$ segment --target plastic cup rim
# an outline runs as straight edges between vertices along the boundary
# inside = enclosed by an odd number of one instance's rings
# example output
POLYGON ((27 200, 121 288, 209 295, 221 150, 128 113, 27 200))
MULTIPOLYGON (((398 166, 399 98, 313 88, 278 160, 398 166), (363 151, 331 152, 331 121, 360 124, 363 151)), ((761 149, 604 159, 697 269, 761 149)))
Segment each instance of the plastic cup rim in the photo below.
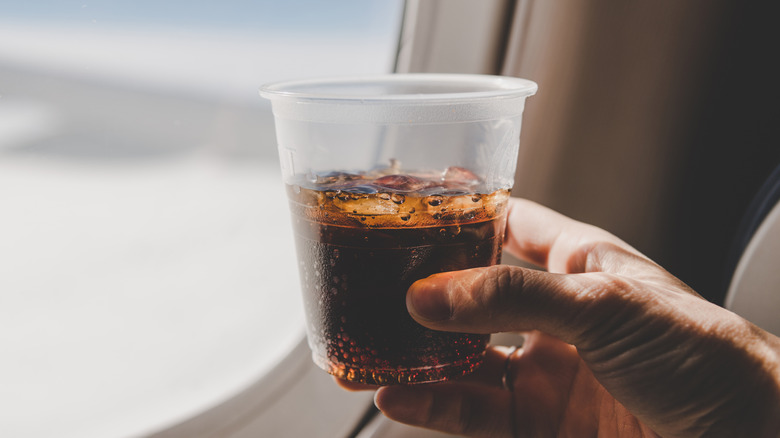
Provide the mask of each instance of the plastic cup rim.
POLYGON ((364 104, 368 103, 389 104, 415 104, 469 102, 476 102, 510 98, 525 98, 534 94, 538 87, 536 83, 526 79, 506 76, 471 74, 396 73, 390 74, 319 78, 272 82, 261 86, 259 90, 261 96, 272 101, 280 99, 307 102, 333 103, 346 104, 352 102, 364 104), (404 83, 441 84, 451 83, 462 86, 471 84, 475 86, 476 91, 463 91, 444 93, 416 93, 382 94, 336 93, 300 91, 314 86, 355 85, 375 85, 404 83))

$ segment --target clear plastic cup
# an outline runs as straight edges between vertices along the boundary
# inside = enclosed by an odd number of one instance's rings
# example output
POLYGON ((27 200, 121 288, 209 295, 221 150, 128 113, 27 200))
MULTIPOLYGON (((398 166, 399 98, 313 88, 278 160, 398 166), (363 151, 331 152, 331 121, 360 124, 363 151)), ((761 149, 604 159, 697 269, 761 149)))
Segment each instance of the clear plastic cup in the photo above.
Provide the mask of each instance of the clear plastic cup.
POLYGON ((406 311, 405 292, 413 282, 439 272, 499 264, 506 217, 506 203, 513 183, 525 99, 536 92, 536 83, 522 79, 496 76, 441 74, 396 74, 379 76, 282 82, 262 86, 260 93, 272 102, 281 165, 291 210, 307 323, 307 335, 315 364, 344 380, 379 385, 423 383, 451 379, 471 372, 481 363, 489 335, 429 331, 414 321, 406 311))

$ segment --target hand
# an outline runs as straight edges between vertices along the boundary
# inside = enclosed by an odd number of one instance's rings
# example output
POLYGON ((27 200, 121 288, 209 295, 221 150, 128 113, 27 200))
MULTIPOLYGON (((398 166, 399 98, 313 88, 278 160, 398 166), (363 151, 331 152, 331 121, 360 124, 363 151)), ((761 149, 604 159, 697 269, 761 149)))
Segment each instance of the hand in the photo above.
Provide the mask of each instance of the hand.
MULTIPOLYGON (((529 201, 511 199, 505 249, 522 259, 546 268, 548 272, 517 267, 499 266, 438 274, 414 283, 407 293, 407 309, 419 323, 436 330, 482 333, 530 331, 522 348, 508 357, 506 348, 489 348, 484 365, 469 377, 456 381, 424 385, 379 388, 374 402, 386 416, 400 422, 468 436, 576 437, 597 436, 674 436, 775 437, 780 435, 780 340, 734 314, 701 298, 690 288, 621 240, 603 230, 571 220, 529 201), (506 370, 507 387, 501 383, 506 370)), ((345 388, 355 390, 368 386, 341 382, 345 388)))

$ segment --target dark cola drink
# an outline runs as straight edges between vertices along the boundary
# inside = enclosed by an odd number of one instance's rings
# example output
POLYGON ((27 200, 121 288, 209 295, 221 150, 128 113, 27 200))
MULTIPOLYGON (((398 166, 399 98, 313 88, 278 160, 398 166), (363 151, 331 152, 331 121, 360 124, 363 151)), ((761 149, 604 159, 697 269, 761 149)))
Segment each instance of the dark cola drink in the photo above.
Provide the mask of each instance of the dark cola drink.
POLYGON ((303 178, 288 187, 299 261, 309 341, 315 363, 333 375, 349 381, 380 385, 421 383, 446 380, 467 374, 481 364, 489 335, 441 332, 428 329, 415 322, 408 313, 405 302, 406 290, 415 281, 440 272, 499 264, 505 225, 505 210, 509 190, 486 192, 479 178, 466 169, 453 167, 443 172, 404 174, 393 173, 393 169, 363 174, 333 173, 303 178))

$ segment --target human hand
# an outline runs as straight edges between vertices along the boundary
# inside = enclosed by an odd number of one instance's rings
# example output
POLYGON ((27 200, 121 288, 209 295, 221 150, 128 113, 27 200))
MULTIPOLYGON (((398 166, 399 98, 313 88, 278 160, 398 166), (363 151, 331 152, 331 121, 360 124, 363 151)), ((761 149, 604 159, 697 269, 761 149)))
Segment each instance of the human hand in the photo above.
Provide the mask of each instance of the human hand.
MULTIPOLYGON (((508 266, 498 266, 437 274, 414 283, 407 293, 408 312, 421 324, 436 330, 481 333, 532 331, 519 351, 491 347, 481 368, 462 380, 424 385, 383 387, 376 392, 375 403, 386 416, 400 422, 469 436, 656 436, 718 436, 775 437, 780 435, 780 340, 734 314, 701 298, 690 288, 621 240, 598 228, 579 223, 529 201, 512 198, 509 209, 505 249, 524 260, 546 268, 548 272, 508 266)), ((339 381, 344 388, 355 390, 368 387, 339 381)))

